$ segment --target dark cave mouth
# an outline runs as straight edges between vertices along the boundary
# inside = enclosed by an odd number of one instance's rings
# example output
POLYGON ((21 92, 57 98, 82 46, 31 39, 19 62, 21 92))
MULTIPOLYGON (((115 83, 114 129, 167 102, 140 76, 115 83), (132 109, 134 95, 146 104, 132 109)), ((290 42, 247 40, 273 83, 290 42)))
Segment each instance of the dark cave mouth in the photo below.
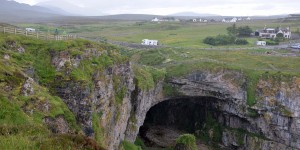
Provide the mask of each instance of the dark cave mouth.
POLYGON ((143 126, 140 127, 139 134, 138 136, 142 139, 147 147, 158 147, 165 148, 175 146, 176 138, 185 133, 190 133, 195 135, 198 137, 208 133, 204 131, 208 125, 211 126, 216 123, 218 127, 217 117, 222 113, 218 109, 219 99, 211 97, 192 97, 190 98, 180 98, 164 101, 152 107, 147 113, 143 126))

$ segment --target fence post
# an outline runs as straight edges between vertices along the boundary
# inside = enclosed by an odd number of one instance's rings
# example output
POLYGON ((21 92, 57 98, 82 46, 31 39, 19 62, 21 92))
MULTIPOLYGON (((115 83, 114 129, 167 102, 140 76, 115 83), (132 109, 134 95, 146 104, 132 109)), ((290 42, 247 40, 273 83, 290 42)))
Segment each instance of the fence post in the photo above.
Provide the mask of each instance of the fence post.
POLYGON ((27 29, 25 33, 27 37, 27 34, 28 36, 27 29))
POLYGON ((17 31, 16 27, 14 30, 15 35, 16 35, 17 31))
POLYGON ((46 36, 46 40, 48 40, 49 31, 48 29, 46 36))
POLYGON ((36 34, 37 40, 39 37, 38 32, 37 30, 36 34))

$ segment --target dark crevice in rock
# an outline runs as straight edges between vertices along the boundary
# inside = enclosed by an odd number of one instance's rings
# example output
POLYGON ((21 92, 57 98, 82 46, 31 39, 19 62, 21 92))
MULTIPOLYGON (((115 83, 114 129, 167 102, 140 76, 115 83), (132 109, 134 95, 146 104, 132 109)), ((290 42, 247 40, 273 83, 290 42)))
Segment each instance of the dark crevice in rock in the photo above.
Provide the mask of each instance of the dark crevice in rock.
POLYGON ((147 146, 154 147, 165 147, 174 146, 176 138, 181 134, 186 133, 190 133, 194 134, 200 130, 202 130, 206 124, 207 116, 212 115, 212 117, 216 119, 222 112, 216 109, 216 105, 218 105, 218 99, 210 97, 184 97, 186 98, 181 98, 164 101, 154 106, 149 110, 147 114, 143 125, 139 131, 139 135, 145 142, 147 146), (167 142, 169 144, 163 144, 167 142))

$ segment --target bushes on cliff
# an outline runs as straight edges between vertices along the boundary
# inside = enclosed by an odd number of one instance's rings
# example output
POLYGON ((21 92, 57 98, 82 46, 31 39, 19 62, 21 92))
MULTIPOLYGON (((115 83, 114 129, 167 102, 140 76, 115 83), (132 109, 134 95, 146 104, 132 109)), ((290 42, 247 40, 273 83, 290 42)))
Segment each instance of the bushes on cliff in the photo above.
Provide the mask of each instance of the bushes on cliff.
POLYGON ((127 141, 123 141, 121 144, 121 148, 119 149, 124 150, 141 150, 143 149, 139 146, 136 146, 136 145, 127 141))
POLYGON ((197 150, 196 139, 194 135, 190 134, 185 134, 181 135, 178 139, 177 137, 176 143, 175 150, 197 150))
POLYGON ((135 65, 133 68, 137 84, 140 89, 148 90, 154 88, 155 84, 161 80, 163 80, 165 76, 166 72, 166 70, 164 69, 157 69, 152 67, 146 66, 141 66, 135 65))

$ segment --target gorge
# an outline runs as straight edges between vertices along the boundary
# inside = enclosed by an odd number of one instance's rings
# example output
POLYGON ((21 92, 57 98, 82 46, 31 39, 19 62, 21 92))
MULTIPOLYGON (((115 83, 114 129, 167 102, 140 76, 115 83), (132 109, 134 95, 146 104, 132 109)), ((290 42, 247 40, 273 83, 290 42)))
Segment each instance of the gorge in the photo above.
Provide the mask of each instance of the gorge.
MULTIPOLYGON (((51 135, 70 134, 88 137, 88 142, 91 138, 104 149, 113 150, 122 148, 122 141, 134 142, 139 135, 147 142, 145 136, 149 128, 165 128, 179 131, 175 133, 187 132, 193 134, 207 144, 216 145, 225 149, 267 150, 272 149, 300 149, 300 76, 283 74, 279 72, 275 73, 264 72, 254 78, 250 76, 248 72, 238 69, 222 67, 204 68, 200 67, 192 71, 187 71, 181 75, 172 75, 168 69, 140 65, 119 54, 118 48, 105 44, 97 44, 87 41, 76 41, 76 43, 56 43, 50 46, 43 42, 37 43, 25 41, 13 41, 8 38, 4 43, 5 50, 1 50, 1 65, 0 70, 1 78, 1 102, 18 105, 18 113, 23 115, 30 128, 37 124, 41 126, 46 125, 47 129, 42 128, 41 132, 51 135), (40 57, 33 61, 32 54, 40 57), (68 45, 60 47, 56 44, 63 44, 68 45), (46 51, 41 45, 49 47, 46 51), (25 51, 17 52, 22 47, 25 51)), ((164 146, 157 143, 151 145, 163 147, 174 146, 174 141, 164 146)), ((8 134, 12 134, 15 129, 8 127, 8 134)), ((18 133, 24 129, 18 127, 18 133)), ((38 143, 43 146, 43 141, 38 143)), ((0 135, 4 134, 4 128, 0 135)))

